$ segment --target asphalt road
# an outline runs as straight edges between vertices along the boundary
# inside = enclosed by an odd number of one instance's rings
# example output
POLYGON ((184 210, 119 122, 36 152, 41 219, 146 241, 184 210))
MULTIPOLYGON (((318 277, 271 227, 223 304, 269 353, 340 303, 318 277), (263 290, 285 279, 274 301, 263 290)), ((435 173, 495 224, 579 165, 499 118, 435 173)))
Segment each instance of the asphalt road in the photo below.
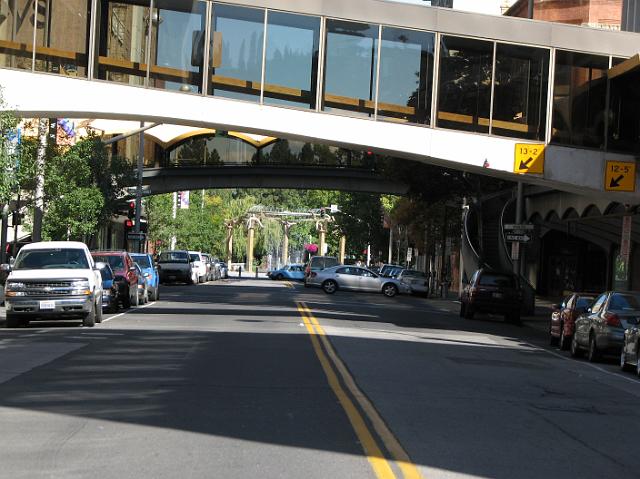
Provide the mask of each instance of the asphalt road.
POLYGON ((614 358, 601 366, 573 360, 545 346, 546 336, 534 328, 511 326, 489 317, 471 321, 459 318, 452 303, 409 297, 389 299, 376 295, 339 292, 332 296, 297 285, 252 279, 232 280, 201 285, 164 287, 161 301, 114 316, 94 328, 83 328, 74 323, 34 323, 28 328, 0 329, 0 478, 385 478, 637 478, 640 462, 636 447, 640 426, 640 379, 617 371, 614 358))

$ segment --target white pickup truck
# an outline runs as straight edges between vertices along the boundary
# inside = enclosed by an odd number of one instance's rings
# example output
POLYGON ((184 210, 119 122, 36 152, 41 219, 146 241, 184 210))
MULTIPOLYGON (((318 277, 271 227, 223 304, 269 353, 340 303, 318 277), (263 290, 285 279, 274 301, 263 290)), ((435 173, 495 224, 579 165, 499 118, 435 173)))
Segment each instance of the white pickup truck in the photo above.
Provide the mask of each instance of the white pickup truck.
POLYGON ((40 242, 26 245, 20 250, 7 278, 5 288, 6 327, 15 327, 33 320, 66 319, 81 319, 84 326, 91 327, 102 321, 102 278, 86 245, 80 242, 40 242))

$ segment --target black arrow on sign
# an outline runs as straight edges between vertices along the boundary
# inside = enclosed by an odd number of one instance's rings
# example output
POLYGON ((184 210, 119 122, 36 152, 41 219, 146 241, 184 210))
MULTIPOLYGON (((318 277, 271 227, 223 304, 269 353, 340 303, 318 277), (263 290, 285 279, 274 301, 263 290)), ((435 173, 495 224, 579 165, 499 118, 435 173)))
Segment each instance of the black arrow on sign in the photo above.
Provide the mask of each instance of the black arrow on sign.
POLYGON ((615 188, 620 187, 620 186, 619 182, 624 178, 624 175, 620 175, 618 178, 614 179, 612 177, 610 184, 610 188, 615 188))
POLYGON ((530 157, 526 162, 523 160, 522 159, 520 165, 519 169, 522 170, 528 170, 531 163, 534 160, 533 157, 530 157))

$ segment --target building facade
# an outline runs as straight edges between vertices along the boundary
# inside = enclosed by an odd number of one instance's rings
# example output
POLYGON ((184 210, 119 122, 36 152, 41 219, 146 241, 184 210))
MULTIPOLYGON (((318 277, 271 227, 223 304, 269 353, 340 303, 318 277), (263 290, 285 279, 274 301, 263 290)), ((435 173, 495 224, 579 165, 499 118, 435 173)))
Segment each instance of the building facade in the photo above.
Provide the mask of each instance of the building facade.
MULTIPOLYGON (((557 22, 589 27, 619 30, 621 28, 623 0, 534 0, 534 20, 557 22)), ((528 0, 517 0, 504 14, 508 16, 527 18, 528 14, 528 0)))

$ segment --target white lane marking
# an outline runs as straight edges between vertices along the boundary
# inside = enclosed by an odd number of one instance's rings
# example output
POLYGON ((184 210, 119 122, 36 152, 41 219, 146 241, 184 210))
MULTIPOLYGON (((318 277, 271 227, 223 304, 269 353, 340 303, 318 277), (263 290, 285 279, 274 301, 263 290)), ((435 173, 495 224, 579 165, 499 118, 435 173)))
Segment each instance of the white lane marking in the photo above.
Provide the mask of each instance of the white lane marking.
POLYGON ((138 310, 146 308, 155 304, 156 304, 155 300, 154 302, 149 303, 146 305, 138 307, 134 309, 128 309, 128 310, 110 317, 102 320, 102 324, 116 318, 126 315, 128 313, 134 312, 138 310))
POLYGON ((624 379, 635 384, 639 384, 638 380, 622 375, 624 374, 609 371, 601 367, 591 363, 582 361, 578 361, 570 357, 567 357, 563 355, 542 347, 534 345, 525 341, 521 341, 525 344, 535 349, 546 352, 546 353, 577 365, 587 366, 613 377, 618 378, 624 379))

